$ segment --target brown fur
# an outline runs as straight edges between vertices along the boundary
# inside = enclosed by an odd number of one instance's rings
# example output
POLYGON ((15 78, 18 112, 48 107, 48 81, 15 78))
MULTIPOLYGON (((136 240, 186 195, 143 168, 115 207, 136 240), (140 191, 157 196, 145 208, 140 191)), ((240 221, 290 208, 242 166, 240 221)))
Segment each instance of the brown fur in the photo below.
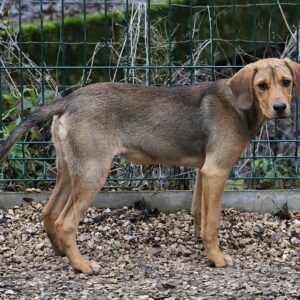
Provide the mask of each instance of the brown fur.
POLYGON ((64 98, 38 109, 16 129, 0 147, 0 159, 4 157, 18 139, 33 125, 53 117, 52 134, 56 149, 58 174, 55 188, 43 212, 45 229, 56 252, 67 256, 72 267, 78 271, 88 273, 95 271, 97 265, 84 258, 80 253, 76 244, 76 233, 80 219, 88 208, 103 185, 110 170, 112 158, 117 154, 139 163, 159 163, 191 166, 198 168, 192 208, 196 229, 202 236, 208 258, 218 267, 224 267, 233 264, 230 256, 219 249, 218 231, 220 223, 221 201, 227 177, 234 163, 249 143, 251 138, 266 120, 290 116, 292 90, 299 94, 300 88, 300 69, 299 65, 287 59, 266 59, 246 66, 230 79, 190 86, 163 88, 107 83, 90 85, 80 89, 64 98), (287 106, 284 112, 275 111, 274 104, 283 103, 287 106), (283 80, 291 80, 291 85, 283 86, 283 80), (267 86, 266 90, 260 89, 261 82, 267 86))

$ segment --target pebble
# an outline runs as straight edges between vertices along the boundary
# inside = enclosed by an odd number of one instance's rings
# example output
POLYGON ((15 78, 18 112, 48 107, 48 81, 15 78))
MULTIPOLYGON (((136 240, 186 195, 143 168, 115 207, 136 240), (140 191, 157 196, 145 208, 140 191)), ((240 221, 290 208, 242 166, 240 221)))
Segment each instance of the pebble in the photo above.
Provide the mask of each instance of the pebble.
POLYGON ((157 217, 145 218, 145 211, 126 208, 119 209, 100 209, 90 208, 80 224, 77 239, 79 247, 83 255, 92 261, 97 268, 97 274, 92 276, 74 273, 66 258, 54 256, 42 225, 42 204, 33 202, 27 206, 0 210, 0 217, 10 221, 0 222, 0 299, 24 299, 121 299, 206 299, 296 299, 300 297, 299 258, 300 249, 299 236, 300 213, 294 213, 292 219, 286 222, 267 214, 263 215, 237 212, 231 209, 224 210, 220 232, 220 245, 233 257, 235 264, 232 268, 218 269, 210 267, 204 254, 203 242, 196 236, 193 226, 193 219, 189 213, 183 211, 171 214, 158 213, 157 217))

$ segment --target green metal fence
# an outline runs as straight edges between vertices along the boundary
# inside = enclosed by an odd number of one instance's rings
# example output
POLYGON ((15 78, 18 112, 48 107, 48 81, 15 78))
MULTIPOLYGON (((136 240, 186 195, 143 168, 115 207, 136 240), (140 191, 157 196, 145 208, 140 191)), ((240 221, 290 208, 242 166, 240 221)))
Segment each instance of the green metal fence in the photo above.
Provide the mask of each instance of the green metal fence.
MULTIPOLYGON (((2 137, 6 137, 16 125, 29 114, 33 106, 47 103, 57 96, 67 94, 80 86, 99 81, 119 81, 128 83, 162 85, 166 86, 188 84, 228 77, 245 64, 266 57, 288 57, 299 61, 299 23, 300 1, 233 0, 229 1, 213 0, 202 1, 182 0, 137 1, 77 0, 3 0, 0 9, 0 122, 2 137)), ((293 120, 270 122, 260 132, 233 168, 228 183, 228 188, 246 189, 251 188, 292 188, 298 186, 299 174, 299 150, 298 105, 295 100, 293 120)), ((8 163, 2 163, 0 181, 3 189, 17 190, 29 186, 51 187, 55 179, 55 154, 48 123, 41 128, 33 128, 23 140, 19 142, 10 154, 8 163)), ((191 189, 194 181, 194 170, 186 167, 140 166, 117 157, 114 161, 111 173, 106 185, 106 189, 191 189)))

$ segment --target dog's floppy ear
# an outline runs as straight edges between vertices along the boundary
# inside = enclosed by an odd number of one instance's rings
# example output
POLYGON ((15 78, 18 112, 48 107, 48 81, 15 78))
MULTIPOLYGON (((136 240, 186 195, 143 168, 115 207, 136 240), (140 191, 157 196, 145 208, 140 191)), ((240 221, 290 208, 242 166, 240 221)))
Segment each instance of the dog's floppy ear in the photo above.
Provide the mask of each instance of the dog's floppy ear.
POLYGON ((252 87, 254 75, 256 71, 256 70, 253 66, 253 64, 249 64, 236 73, 229 81, 229 86, 237 101, 237 105, 240 109, 245 110, 247 110, 251 108, 254 102, 254 98, 253 87, 252 87))
POLYGON ((293 78, 293 85, 294 93, 297 97, 300 102, 300 64, 297 63, 288 58, 285 58, 284 61, 287 66, 290 70, 292 74, 293 78))

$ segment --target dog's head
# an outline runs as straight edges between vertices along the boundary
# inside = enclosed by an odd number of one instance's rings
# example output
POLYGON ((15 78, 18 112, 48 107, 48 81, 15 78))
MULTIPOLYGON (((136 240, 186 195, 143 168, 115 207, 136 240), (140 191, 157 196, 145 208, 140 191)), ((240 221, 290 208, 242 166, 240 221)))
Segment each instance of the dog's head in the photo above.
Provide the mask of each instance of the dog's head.
POLYGON ((236 98, 238 107, 243 110, 249 109, 255 104, 265 117, 268 119, 282 118, 286 118, 290 116, 291 112, 291 100, 293 92, 300 99, 300 65, 289 59, 281 59, 271 58, 269 59, 264 59, 248 65, 235 74, 228 82, 231 90, 236 98))

